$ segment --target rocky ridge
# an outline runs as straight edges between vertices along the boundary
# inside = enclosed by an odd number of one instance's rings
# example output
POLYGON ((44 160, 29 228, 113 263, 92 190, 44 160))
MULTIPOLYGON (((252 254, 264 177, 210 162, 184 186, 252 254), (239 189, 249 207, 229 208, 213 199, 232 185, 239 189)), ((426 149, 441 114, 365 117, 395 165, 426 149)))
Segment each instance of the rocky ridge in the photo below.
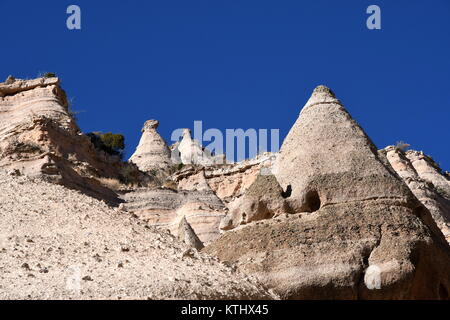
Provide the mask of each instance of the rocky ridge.
POLYGON ((390 164, 396 172, 405 182, 413 193, 429 211, 448 242, 450 243, 450 180, 443 175, 438 165, 429 157, 420 152, 410 150, 405 152, 393 146, 390 146, 381 151, 387 158, 390 164))
POLYGON ((223 157, 212 155, 185 131, 182 140, 169 148, 157 131, 158 121, 150 120, 145 123, 141 140, 129 163, 125 163, 96 149, 87 136, 81 133, 69 110, 66 96, 58 78, 19 80, 9 77, 0 88, 0 189, 5 190, 0 206, 3 215, 1 219, 5 275, 0 283, 0 298, 144 298, 275 298, 253 279, 241 288, 216 260, 197 251, 216 256, 227 265, 236 264, 240 271, 258 278, 259 283, 273 289, 285 299, 449 299, 450 267, 449 241, 450 179, 431 158, 418 151, 403 151, 395 147, 378 150, 330 89, 320 86, 316 88, 284 142, 279 154, 266 153, 239 163, 227 163, 223 157), (61 284, 69 278, 64 272, 82 276, 73 293, 61 284), (120 272, 130 261, 134 262, 127 281, 120 272), (113 187, 104 183, 105 179, 134 182, 113 187), (211 272, 214 285, 194 293, 203 285, 211 272), (23 294, 7 284, 17 278, 23 294), (52 284, 45 276, 51 269, 57 281, 52 284), (141 287, 136 274, 148 272, 141 287), (81 191, 84 195, 47 182, 55 183, 81 191), (168 282, 163 278, 151 284, 158 275, 168 275, 168 282), (120 260, 123 253, 130 254, 132 259, 120 260), (111 276, 110 280, 102 279, 105 269, 111 276), (200 268, 200 277, 188 270, 200 268), (72 265, 76 259, 81 259, 82 265, 72 265), (21 192, 32 192, 29 200, 21 192), (231 279, 231 283, 220 280, 221 276, 231 279), (33 280, 32 285, 25 283, 28 277, 33 280))
POLYGON ((39 78, 32 80, 9 79, 6 83, 0 83, 0 168, 7 171, 15 171, 32 176, 38 176, 46 179, 84 192, 92 196, 113 203, 119 202, 117 195, 114 191, 106 187, 99 182, 99 178, 109 178, 120 179, 126 171, 127 179, 145 182, 146 176, 131 165, 121 162, 119 158, 110 156, 96 149, 87 136, 82 134, 69 110, 69 105, 65 92, 61 87, 59 78, 39 78))

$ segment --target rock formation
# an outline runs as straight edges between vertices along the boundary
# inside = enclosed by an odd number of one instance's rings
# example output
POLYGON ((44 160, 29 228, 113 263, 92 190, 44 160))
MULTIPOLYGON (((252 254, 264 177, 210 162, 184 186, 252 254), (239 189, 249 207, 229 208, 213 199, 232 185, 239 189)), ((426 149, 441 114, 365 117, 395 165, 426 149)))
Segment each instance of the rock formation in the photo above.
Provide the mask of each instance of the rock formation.
POLYGON ((413 193, 430 212, 433 218, 444 235, 449 243, 450 241, 450 181, 445 178, 440 169, 434 161, 420 152, 414 151, 410 151, 404 152, 392 146, 390 146, 381 151, 385 154, 390 164, 397 173, 405 182, 413 193))
POLYGON ((203 251, 216 255, 223 261, 237 263, 240 270, 256 276, 265 284, 286 299, 448 299, 450 287, 450 247, 432 219, 428 210, 421 204, 391 167, 380 159, 375 147, 359 125, 355 122, 330 90, 320 85, 313 93, 284 142, 276 162, 274 173, 284 191, 290 193, 287 203, 295 214, 284 217, 259 221, 226 233, 203 251))
POLYGON ((199 165, 204 166, 208 166, 216 164, 224 164, 226 161, 224 155, 212 155, 208 149, 203 147, 197 140, 192 139, 191 135, 191 131, 188 129, 184 129, 183 133, 182 140, 176 143, 171 147, 172 151, 172 162, 176 163, 189 164, 199 165))
POLYGON ((185 216, 195 232, 203 243, 207 244, 219 237, 220 233, 219 225, 221 220, 225 215, 225 206, 221 200, 216 196, 206 183, 203 172, 199 172, 195 178, 191 177, 192 184, 183 186, 178 186, 177 190, 162 188, 142 188, 126 193, 122 197, 125 203, 122 206, 124 210, 135 214, 150 225, 169 230, 176 236, 178 229, 178 223, 181 217, 185 216), (199 183, 193 183, 195 179, 199 183))
POLYGON ((229 230, 235 228, 239 225, 261 220, 272 218, 279 215, 292 213, 292 210, 286 202, 285 197, 287 197, 273 174, 267 175, 259 175, 256 180, 242 196, 236 199, 228 205, 229 213, 221 222, 221 230, 229 230))
POLYGON ((195 232, 187 221, 185 216, 184 215, 180 222, 178 228, 178 235, 177 235, 180 240, 187 245, 198 250, 201 250, 204 246, 203 244, 198 237, 195 232))
POLYGON ((17 170, 24 174, 43 177, 47 179, 82 191, 90 195, 113 203, 118 201, 115 193, 102 185, 96 178, 114 178, 119 179, 124 169, 130 174, 140 175, 133 167, 124 165, 117 157, 112 157, 96 150, 89 138, 81 133, 68 109, 68 104, 65 92, 61 89, 59 78, 40 78, 32 80, 25 80, 11 79, 6 83, 0 83, 0 168, 7 170, 17 170))
POLYGON ((158 120, 149 120, 144 125, 139 145, 128 163, 95 148, 89 137, 81 133, 68 107, 67 99, 58 78, 22 80, 9 77, 0 87, 0 250, 0 299, 85 299, 89 298, 216 299, 277 298, 263 288, 273 288, 283 299, 449 299, 450 281, 450 176, 442 172, 433 160, 422 153, 390 147, 378 151, 359 125, 354 121, 330 89, 323 86, 316 88, 284 142, 279 154, 266 153, 239 163, 226 163, 224 156, 215 156, 193 139, 186 128, 182 140, 169 148, 157 132, 158 120), (132 180, 134 184, 112 189, 104 182, 109 179, 132 180), (240 272, 257 277, 259 281, 243 276, 240 272), (235 263, 240 271, 227 267, 235 263), (216 255, 223 264, 207 254, 216 255))
MULTIPOLYGON (((270 173, 275 161, 277 154, 268 152, 261 154, 254 158, 231 164, 207 166, 201 169, 204 173, 208 185, 213 191, 223 202, 228 203, 240 196, 255 182, 258 176, 262 171, 270 173)), ((187 166, 172 175, 172 179, 180 185, 191 185, 190 177, 198 175, 198 169, 194 166, 187 166)))
POLYGON ((266 291, 254 280, 204 254, 194 251, 166 232, 161 232, 126 213, 108 206, 103 202, 64 187, 24 176, 18 177, 9 176, 0 171, 0 270, 0 299, 198 299, 269 299, 275 297, 266 291))
POLYGON ((156 120, 149 120, 145 122, 142 131, 142 136, 134 154, 131 157, 129 161, 135 163, 141 171, 148 172, 154 170, 167 170, 173 166, 171 159, 171 151, 163 139, 156 130, 160 123, 156 120))

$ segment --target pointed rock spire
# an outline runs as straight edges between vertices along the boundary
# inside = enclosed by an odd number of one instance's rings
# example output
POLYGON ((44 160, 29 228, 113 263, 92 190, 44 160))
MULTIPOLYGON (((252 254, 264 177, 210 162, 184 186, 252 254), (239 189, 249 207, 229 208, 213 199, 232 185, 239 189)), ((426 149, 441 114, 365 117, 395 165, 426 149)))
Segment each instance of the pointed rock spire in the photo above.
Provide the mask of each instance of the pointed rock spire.
POLYGON ((292 190, 292 195, 289 199, 293 209, 298 212, 305 211, 314 211, 327 204, 378 198, 403 198, 411 196, 410 192, 397 176, 387 169, 383 163, 378 159, 377 149, 363 130, 352 118, 329 88, 320 85, 314 91, 310 99, 302 110, 298 119, 290 131, 282 146, 275 167, 276 177, 285 191, 290 186, 292 190))
POLYGON ((163 139, 156 130, 159 124, 158 120, 149 120, 145 122, 142 131, 142 136, 134 154, 131 157, 129 161, 134 163, 143 171, 149 171, 155 169, 168 169, 172 164, 170 158, 172 153, 163 139))
MULTIPOLYGON (((207 246, 203 251, 230 262, 239 262, 240 270, 257 276, 263 284, 273 289, 284 299, 413 299, 447 299, 450 286, 450 248, 427 209, 418 201, 382 155, 376 149, 364 132, 327 88, 319 87, 314 92, 283 144, 273 172, 284 191, 288 208, 296 213, 293 218, 265 220, 227 233, 207 246)), ((243 198, 253 193, 259 195, 268 187, 256 182, 253 190, 249 190, 243 198)), ((233 228, 233 221, 224 220, 221 229, 233 228)), ((240 204, 246 216, 251 211, 240 204)), ((262 197, 252 206, 263 204, 262 197)))
POLYGON ((307 106, 311 106, 320 103, 333 103, 340 104, 340 102, 336 97, 333 91, 329 88, 323 85, 318 85, 314 90, 310 98, 306 104, 305 107, 307 106))
POLYGON ((191 226, 188 222, 185 216, 184 215, 180 222, 178 229, 178 238, 183 242, 189 246, 198 250, 201 250, 204 246, 200 239, 198 237, 195 232, 191 226))

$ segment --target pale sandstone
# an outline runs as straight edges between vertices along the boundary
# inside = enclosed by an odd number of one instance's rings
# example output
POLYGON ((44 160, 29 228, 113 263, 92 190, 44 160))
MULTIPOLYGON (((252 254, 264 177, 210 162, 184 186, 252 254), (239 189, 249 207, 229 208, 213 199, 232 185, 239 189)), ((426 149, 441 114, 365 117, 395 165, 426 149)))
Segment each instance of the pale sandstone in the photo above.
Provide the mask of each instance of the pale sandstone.
POLYGON ((118 201, 117 195, 111 190, 103 186, 96 178, 102 177, 120 179, 126 170, 127 178, 131 177, 144 182, 147 178, 132 166, 123 164, 117 157, 112 157, 95 149, 89 138, 82 134, 69 112, 67 98, 58 78, 40 78, 32 80, 16 80, 10 84, 0 84, 0 92, 4 93, 0 100, 0 168, 7 170, 17 170, 30 176, 38 176, 82 191, 92 196, 114 203, 118 201))
POLYGON ((171 161, 171 151, 163 139, 157 131, 159 124, 158 120, 149 120, 145 122, 142 131, 142 136, 134 154, 130 157, 129 161, 135 163, 140 170, 147 172, 158 170, 169 170, 173 165, 171 161))
POLYGON ((450 247, 433 220, 429 211, 421 204, 387 162, 380 158, 376 149, 359 125, 355 122, 328 88, 321 86, 315 90, 283 144, 278 157, 274 172, 284 191, 291 187, 293 191, 287 201, 294 214, 287 217, 258 221, 225 233, 216 241, 203 250, 208 253, 216 255, 223 261, 237 263, 239 268, 248 274, 256 275, 263 283, 272 288, 285 299, 449 299, 450 279, 450 247))
POLYGON ((404 152, 392 146, 390 146, 381 151, 386 154, 390 164, 397 173, 405 182, 413 193, 427 208, 440 229, 449 243, 450 241, 450 197, 446 190, 445 186, 450 186, 450 183, 441 172, 440 168, 428 157, 421 153, 413 150, 404 152))

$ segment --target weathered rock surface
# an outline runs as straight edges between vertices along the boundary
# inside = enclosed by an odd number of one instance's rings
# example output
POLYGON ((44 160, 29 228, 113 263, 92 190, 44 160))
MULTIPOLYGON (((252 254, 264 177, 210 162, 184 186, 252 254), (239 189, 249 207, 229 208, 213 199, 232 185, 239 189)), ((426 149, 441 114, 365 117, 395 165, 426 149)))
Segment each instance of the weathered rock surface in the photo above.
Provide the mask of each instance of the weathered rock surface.
POLYGON ((171 161, 171 152, 166 143, 157 131, 159 124, 158 120, 149 120, 145 122, 142 131, 142 136, 134 154, 131 157, 129 161, 135 163, 141 171, 147 172, 155 170, 167 170, 174 166, 171 161))
POLYGON ((184 243, 190 247, 194 248, 198 250, 200 250, 205 247, 198 237, 195 232, 187 221, 185 216, 184 215, 179 224, 177 237, 184 243))
POLYGON ((256 299, 274 297, 254 280, 218 262, 209 256, 193 251, 169 234, 147 226, 143 222, 120 210, 113 210, 102 202, 72 190, 36 179, 9 176, 0 171, 0 277, 0 299, 256 299))
POLYGON ((256 180, 248 189, 243 196, 239 197, 229 204, 228 203, 229 212, 225 218, 221 221, 221 230, 229 230, 241 225, 256 221, 269 219, 279 215, 292 213, 292 210, 286 202, 285 197, 287 197, 276 179, 274 175, 259 175, 256 180))
POLYGON ((192 164, 197 165, 208 166, 218 164, 225 164, 226 162, 224 155, 213 155, 208 149, 203 147, 198 141, 193 139, 191 135, 191 131, 188 129, 184 129, 182 139, 178 142, 171 146, 172 154, 172 163, 192 164))
POLYGON ((214 156, 191 137, 186 129, 182 140, 169 148, 157 132, 158 122, 150 119, 144 125, 142 138, 129 164, 96 149, 88 137, 81 133, 69 111, 66 96, 57 78, 22 80, 9 77, 0 88, 0 299, 82 299, 93 298, 212 299, 275 298, 256 282, 225 266, 235 262, 244 273, 257 276, 263 284, 276 290, 284 299, 449 299, 450 277, 450 176, 442 172, 433 160, 419 151, 403 152, 391 147, 379 151, 328 88, 321 86, 316 89, 287 137, 279 154, 267 153, 236 164, 226 163, 224 156, 214 156), (109 178, 113 181, 130 178, 138 184, 120 189, 121 197, 105 186, 109 178), (123 202, 118 209, 111 209, 105 203, 48 181, 64 185, 111 204, 123 202), (225 264, 193 249, 199 250, 206 245, 203 251, 218 256, 225 264), (176 160, 186 165, 174 174, 176 160), (160 229, 168 229, 172 235, 160 229))
POLYGON ((428 211, 417 199, 389 165, 380 158, 374 145, 328 88, 321 86, 315 90, 283 144, 275 168, 275 176, 285 191, 291 189, 291 195, 287 200, 290 208, 298 214, 256 222, 226 233, 213 243, 205 248, 205 252, 216 255, 223 261, 237 263, 240 269, 259 278, 263 283, 272 288, 284 299, 449 299, 450 283, 450 248, 428 211))
POLYGON ((446 238, 450 243, 450 182, 441 172, 441 170, 433 160, 422 153, 412 150, 404 152, 392 146, 384 149, 382 152, 386 154, 387 159, 396 172, 405 182, 413 193, 430 212, 436 223, 446 238))
MULTIPOLYGON (((271 170, 276 158, 277 154, 271 153, 263 153, 252 159, 245 160, 241 162, 230 164, 209 166, 201 168, 200 171, 203 171, 207 184, 216 195, 225 203, 230 202, 240 196, 254 183, 261 172, 265 174, 271 174, 271 170)), ((194 166, 188 166, 175 173, 172 177, 179 185, 189 185, 196 182, 189 179, 198 175, 199 169, 194 166)))
POLYGON ((7 83, 0 83, 0 168, 7 170, 17 170, 26 175, 43 177, 47 179, 82 191, 92 196, 112 202, 117 202, 117 195, 98 181, 98 177, 113 178, 120 178, 122 170, 127 169, 129 174, 139 174, 138 170, 131 167, 125 168, 123 163, 117 158, 109 156, 95 149, 89 138, 82 134, 69 112, 67 99, 65 93, 61 88, 59 78, 40 78, 33 80, 17 80, 7 83))
POLYGON ((121 206, 125 210, 135 214, 149 224, 156 227, 170 230, 172 234, 177 235, 180 218, 184 216, 192 227, 202 242, 206 244, 219 237, 220 233, 219 225, 221 220, 225 215, 225 206, 222 202, 210 189, 194 188, 190 190, 181 190, 140 188, 125 194, 122 197, 125 203, 121 206))
POLYGON ((170 178, 170 185, 166 183, 166 188, 143 188, 137 189, 123 195, 121 199, 125 202, 122 207, 126 210, 137 215, 151 225, 163 229, 169 229, 173 235, 177 235, 178 229, 178 221, 184 216, 202 242, 208 244, 221 236, 220 224, 226 225, 223 229, 238 226, 242 221, 236 215, 232 222, 223 222, 229 208, 239 208, 239 198, 256 180, 260 172, 269 173, 276 157, 273 153, 265 153, 255 158, 234 164, 204 166, 194 165, 187 165, 182 169, 174 173, 170 178))

